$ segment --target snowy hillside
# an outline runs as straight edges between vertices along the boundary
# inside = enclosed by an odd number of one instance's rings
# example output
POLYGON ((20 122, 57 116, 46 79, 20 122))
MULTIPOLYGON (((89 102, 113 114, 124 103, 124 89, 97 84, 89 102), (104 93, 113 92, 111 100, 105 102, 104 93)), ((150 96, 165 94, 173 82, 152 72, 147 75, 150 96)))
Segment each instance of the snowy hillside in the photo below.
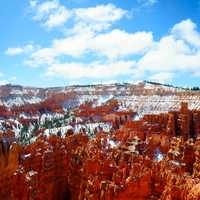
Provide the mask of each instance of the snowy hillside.
POLYGON ((26 87, 10 85, 0 86, 0 105, 4 105, 7 107, 18 106, 28 104, 40 103, 49 98, 53 96, 55 100, 59 94, 63 94, 67 95, 67 99, 63 106, 65 108, 77 106, 87 101, 95 101, 96 106, 100 105, 113 98, 118 100, 120 104, 120 109, 125 109, 129 108, 141 114, 154 113, 166 112, 170 110, 175 110, 179 108, 180 102, 185 101, 189 103, 190 109, 200 109, 200 92, 187 90, 170 86, 153 83, 145 82, 138 82, 134 84, 127 83, 121 84, 101 84, 97 85, 77 86, 58 87, 52 88, 40 88, 26 87))

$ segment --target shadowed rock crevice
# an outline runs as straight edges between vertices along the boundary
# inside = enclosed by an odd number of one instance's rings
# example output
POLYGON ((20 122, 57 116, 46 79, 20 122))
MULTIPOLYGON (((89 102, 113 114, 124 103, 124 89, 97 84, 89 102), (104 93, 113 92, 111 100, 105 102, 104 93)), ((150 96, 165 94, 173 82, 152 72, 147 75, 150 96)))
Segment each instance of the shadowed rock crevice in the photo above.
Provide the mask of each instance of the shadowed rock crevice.
POLYGON ((72 200, 71 193, 69 189, 66 189, 63 195, 63 196, 62 200, 72 200))

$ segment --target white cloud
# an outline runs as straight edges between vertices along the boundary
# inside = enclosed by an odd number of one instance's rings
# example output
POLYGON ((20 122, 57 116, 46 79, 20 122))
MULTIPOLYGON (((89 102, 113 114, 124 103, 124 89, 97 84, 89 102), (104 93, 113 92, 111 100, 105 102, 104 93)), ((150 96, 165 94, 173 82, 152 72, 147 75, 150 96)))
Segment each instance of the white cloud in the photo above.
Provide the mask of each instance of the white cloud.
POLYGON ((157 72, 175 72, 179 71, 188 73, 195 74, 200 72, 200 46, 199 32, 196 31, 196 25, 190 20, 185 20, 175 25, 169 35, 165 36, 158 41, 138 62, 138 67, 144 71, 157 72))
POLYGON ((140 68, 151 71, 161 71, 159 70, 167 71, 183 67, 180 63, 180 58, 184 55, 190 54, 190 50, 186 44, 181 40, 176 40, 171 36, 168 36, 164 37, 158 42, 139 60, 138 65, 140 68))
POLYGON ((93 31, 101 31, 109 28, 114 22, 118 21, 127 15, 128 12, 126 10, 119 8, 112 4, 109 4, 105 5, 98 5, 95 7, 84 8, 76 9, 74 10, 75 22, 77 23, 78 27, 88 27, 93 31))
POLYGON ((35 13, 33 19, 40 22, 45 26, 49 28, 53 28, 55 27, 64 25, 65 22, 69 19, 71 14, 69 10, 67 9, 56 0, 52 1, 48 1, 41 3, 32 3, 32 7, 35 13))
POLYGON ((111 32, 104 34, 100 34, 94 38, 94 39, 91 43, 91 49, 97 52, 97 54, 101 54, 109 58, 114 59, 121 57, 125 57, 127 56, 140 54, 144 53, 147 49, 151 47, 153 43, 153 38, 152 34, 147 32, 143 32, 129 33, 124 31, 118 30, 112 30, 111 32))
POLYGON ((36 50, 37 47, 31 44, 27 44, 29 45, 26 45, 22 47, 20 47, 8 48, 5 52, 6 55, 13 56, 19 55, 25 53, 29 53, 35 50, 36 50))
POLYGON ((135 61, 117 61, 119 62, 108 63, 104 63, 102 64, 97 62, 89 63, 90 64, 77 63, 71 62, 73 63, 54 64, 48 68, 47 76, 58 76, 73 80, 74 79, 88 78, 95 79, 108 79, 117 77, 123 75, 129 75, 132 73, 132 69, 135 65, 135 61))
MULTIPOLYGON (((154 81, 165 82, 175 78, 175 73, 181 71, 197 77, 200 73, 200 33, 198 32, 196 24, 189 19, 181 21, 180 23, 174 25, 168 34, 155 41, 151 32, 126 32, 125 30, 113 29, 112 25, 128 15, 128 11, 119 8, 112 4, 98 5, 94 7, 84 8, 68 9, 55 0, 42 3, 32 0, 32 6, 36 13, 34 19, 40 21, 44 26, 51 28, 63 25, 70 20, 71 27, 66 25, 65 27, 66 33, 65 37, 54 39, 48 47, 43 48, 39 48, 33 51, 25 63, 33 67, 42 66, 46 65, 47 69, 46 75, 51 76, 59 76, 71 80, 76 80, 84 78, 113 80, 117 77, 123 76, 127 76, 139 78, 148 74, 154 74, 149 78, 154 81), (87 59, 88 64, 84 63, 87 59)), ((140 3, 146 6, 153 5, 159 1, 155 0, 140 0, 140 3)), ((11 54, 17 54, 21 53, 21 48, 10 50, 11 54)))
POLYGON ((32 53, 29 59, 27 59, 24 63, 29 66, 34 67, 38 67, 38 66, 46 64, 49 65, 53 63, 54 63, 56 55, 56 52, 52 51, 54 50, 50 48, 42 48, 32 53))
POLYGON ((84 33, 67 37, 65 38, 54 40, 52 46, 49 48, 42 48, 33 53, 30 58, 26 63, 32 66, 35 65, 35 66, 43 64, 52 64, 55 60, 61 56, 72 56, 73 58, 77 58, 84 55, 88 53, 97 55, 98 57, 105 56, 109 59, 116 60, 114 59, 124 58, 131 55, 136 55, 144 53, 147 49, 151 47, 153 43, 153 37, 151 33, 141 32, 132 33, 128 33, 124 31, 118 30, 114 30, 108 33, 100 33, 97 35, 90 33, 84 33))
POLYGON ((144 6, 152 6, 158 2, 158 0, 137 0, 138 2, 139 3, 143 5, 144 6))
POLYGON ((169 72, 159 72, 161 73, 157 73, 151 76, 150 77, 149 79, 153 81, 161 83, 165 83, 172 80, 174 78, 174 74, 169 72))
POLYGON ((63 55, 67 55, 75 57, 78 57, 84 54, 90 49, 90 45, 93 39, 93 34, 89 33, 84 33, 84 32, 80 35, 75 35, 60 39, 54 40, 51 48, 52 50, 56 55, 57 56, 63 55))
POLYGON ((73 20, 74 26, 69 30, 72 32, 78 31, 84 27, 93 31, 101 31, 107 29, 115 22, 126 16, 128 12, 126 10, 119 8, 112 4, 101 5, 97 5, 96 7, 81 8, 69 9, 64 6, 60 4, 58 0, 47 1, 42 3, 38 3, 38 2, 32 0, 30 3, 30 7, 31 7, 34 13, 34 15, 33 19, 42 23, 45 27, 52 28, 60 26, 63 26, 70 19, 71 23, 73 20))
POLYGON ((57 9, 61 6, 60 5, 58 1, 54 0, 52 1, 46 1, 40 4, 38 3, 36 4, 37 8, 37 15, 35 17, 39 19, 43 18, 45 14, 49 14, 52 10, 57 9))
POLYGON ((184 40, 185 41, 191 45, 193 45, 195 47, 200 48, 200 35, 198 31, 197 33, 197 27, 195 23, 194 23, 189 19, 187 19, 175 25, 172 29, 172 31, 171 31, 175 38, 184 40))
POLYGON ((53 14, 49 15, 49 18, 44 25, 50 28, 52 28, 58 26, 63 25, 69 17, 70 15, 70 13, 63 7, 62 7, 58 9, 56 13, 51 13, 53 14))
POLYGON ((77 20, 84 21, 89 23, 94 22, 94 23, 99 22, 107 22, 105 23, 114 22, 119 20, 128 12, 120 8, 118 8, 114 5, 112 4, 108 4, 106 5, 98 5, 95 7, 84 8, 76 9, 75 11, 75 15, 77 20))

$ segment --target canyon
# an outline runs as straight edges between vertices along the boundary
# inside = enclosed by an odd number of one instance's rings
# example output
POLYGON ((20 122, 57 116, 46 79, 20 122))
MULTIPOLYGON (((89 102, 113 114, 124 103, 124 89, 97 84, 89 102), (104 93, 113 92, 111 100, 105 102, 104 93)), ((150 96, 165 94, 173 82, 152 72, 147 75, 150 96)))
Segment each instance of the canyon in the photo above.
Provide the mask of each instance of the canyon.
POLYGON ((1 86, 0 127, 0 199, 7 200, 120 200, 200 200, 200 92, 143 82, 133 85, 126 84, 120 85, 74 86, 56 89, 21 89, 11 86, 1 86), (16 101, 19 97, 24 101, 16 101), (36 102, 31 100, 37 97, 36 102), (29 102, 24 100, 28 98, 29 102))

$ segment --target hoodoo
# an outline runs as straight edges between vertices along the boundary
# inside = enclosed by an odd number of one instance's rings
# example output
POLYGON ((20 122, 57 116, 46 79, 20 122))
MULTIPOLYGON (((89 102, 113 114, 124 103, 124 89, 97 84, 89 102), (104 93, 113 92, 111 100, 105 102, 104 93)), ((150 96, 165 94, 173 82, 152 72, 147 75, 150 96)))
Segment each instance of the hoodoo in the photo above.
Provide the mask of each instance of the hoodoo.
MULTIPOLYGON (((96 130, 96 135, 92 137, 88 135, 86 130, 75 134, 72 129, 70 134, 45 136, 41 133, 32 144, 22 146, 18 145, 12 140, 13 134, 1 135, 0 155, 1 159, 0 194, 0 199, 11 200, 43 199, 54 200, 123 200, 167 200, 172 199, 187 200, 195 200, 200 199, 200 194, 198 190, 200 183, 200 177, 199 173, 200 165, 200 142, 198 126, 200 122, 199 115, 200 111, 196 110, 189 110, 187 103, 182 103, 179 111, 175 111, 163 114, 144 115, 143 117, 135 121, 132 112, 121 112, 115 111, 115 105, 111 105, 112 116, 106 117, 102 114, 102 119, 108 119, 108 122, 114 125, 112 131, 106 132, 102 129, 96 130), (116 127, 116 119, 118 124, 116 127)), ((87 115, 91 116, 90 112, 83 114, 87 119, 87 115)), ((101 112, 98 107, 97 113, 101 112)))

